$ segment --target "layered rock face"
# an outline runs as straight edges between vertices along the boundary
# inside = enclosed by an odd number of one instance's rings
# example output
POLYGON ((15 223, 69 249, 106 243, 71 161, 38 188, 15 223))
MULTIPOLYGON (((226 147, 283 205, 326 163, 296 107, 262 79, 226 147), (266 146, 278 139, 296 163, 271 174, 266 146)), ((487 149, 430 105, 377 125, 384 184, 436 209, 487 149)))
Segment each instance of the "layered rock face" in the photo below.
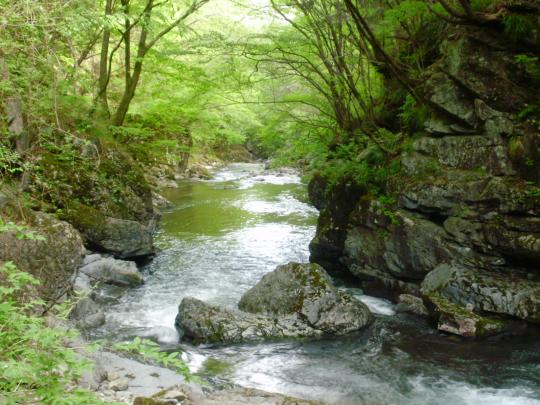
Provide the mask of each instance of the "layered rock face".
POLYGON ((213 306, 191 297, 185 298, 180 305, 176 324, 185 337, 204 342, 238 342, 252 340, 300 337, 312 337, 327 334, 342 335, 364 328, 371 320, 371 314, 366 305, 336 288, 327 273, 317 264, 307 264, 289 263, 264 276, 257 285, 245 293, 239 304, 240 311, 213 306))
POLYGON ((330 269, 343 269, 358 277, 366 290, 397 300, 399 293, 422 297, 442 330, 467 336, 482 336, 502 331, 510 318, 535 323, 540 323, 540 130, 535 119, 526 119, 524 112, 538 104, 540 66, 537 58, 525 64, 519 50, 498 32, 479 28, 458 31, 442 43, 439 60, 429 71, 423 90, 432 105, 424 131, 413 139, 400 155, 401 175, 388 181, 387 192, 396 201, 391 207, 350 184, 340 184, 321 197, 324 179, 315 178, 310 188, 311 199, 322 209, 316 236, 311 245, 311 260, 330 269))

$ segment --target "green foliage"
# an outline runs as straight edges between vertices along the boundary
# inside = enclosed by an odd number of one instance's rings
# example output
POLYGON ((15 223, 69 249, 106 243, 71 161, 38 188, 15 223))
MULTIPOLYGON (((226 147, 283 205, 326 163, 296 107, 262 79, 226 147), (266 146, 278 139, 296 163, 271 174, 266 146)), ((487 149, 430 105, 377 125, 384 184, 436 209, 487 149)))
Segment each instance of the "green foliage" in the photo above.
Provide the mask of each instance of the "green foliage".
POLYGON ((540 115, 540 108, 536 105, 529 105, 519 112, 517 115, 518 120, 523 121, 527 120, 527 119, 535 117, 540 115))
POLYGON ((12 177, 15 175, 19 174, 26 170, 30 167, 29 163, 23 161, 19 153, 12 149, 8 142, 0 138, 0 179, 12 177))
POLYGON ((407 95, 404 103, 400 110, 399 116, 402 122, 403 127, 411 134, 423 130, 425 122, 428 116, 429 112, 428 108, 423 105, 418 105, 417 101, 410 95, 407 95))
POLYGON ((76 332, 45 326, 43 318, 31 314, 32 310, 43 303, 37 301, 22 303, 16 299, 29 286, 34 286, 40 283, 28 273, 20 271, 11 261, 0 266, 0 336, 0 402, 9 404, 38 403, 74 405, 83 404, 98 404, 102 403, 93 394, 76 386, 75 382, 82 374, 90 369, 91 364, 72 349, 66 346, 66 342, 76 337, 76 332))
POLYGON ((395 209, 397 203, 394 197, 385 195, 378 196, 379 205, 382 207, 382 211, 384 215, 388 218, 393 225, 399 225, 399 221, 395 209))
POLYGON ((520 54, 515 56, 516 62, 522 65, 535 83, 540 84, 540 67, 539 58, 536 56, 531 56, 524 54, 520 54))
POLYGON ((517 43, 522 42, 531 37, 536 26, 534 22, 529 18, 521 15, 515 14, 510 14, 504 17, 504 26, 505 34, 513 41, 517 43))
POLYGON ((180 357, 180 352, 174 352, 168 353, 161 350, 159 344, 147 339, 143 339, 136 337, 130 342, 119 343, 114 346, 115 349, 125 352, 137 355, 145 361, 153 361, 165 367, 170 368, 182 375, 189 381, 196 379, 191 373, 188 366, 180 357))
POLYGON ((492 3, 493 5, 494 0, 472 0, 471 2, 471 6, 472 10, 476 12, 480 12, 485 11, 492 3))
POLYGON ((388 180, 400 173, 401 168, 399 160, 388 160, 384 153, 375 145, 371 145, 366 148, 363 148, 355 144, 344 144, 337 147, 335 151, 330 152, 327 157, 328 160, 321 163, 319 169, 323 176, 328 179, 328 188, 344 180, 353 181, 356 185, 366 188, 368 192, 375 196, 379 195, 385 191, 388 180))
POLYGON ((15 231, 17 239, 38 240, 46 240, 45 237, 27 229, 24 225, 19 225, 12 222, 6 222, 0 217, 0 233, 12 231, 15 231))

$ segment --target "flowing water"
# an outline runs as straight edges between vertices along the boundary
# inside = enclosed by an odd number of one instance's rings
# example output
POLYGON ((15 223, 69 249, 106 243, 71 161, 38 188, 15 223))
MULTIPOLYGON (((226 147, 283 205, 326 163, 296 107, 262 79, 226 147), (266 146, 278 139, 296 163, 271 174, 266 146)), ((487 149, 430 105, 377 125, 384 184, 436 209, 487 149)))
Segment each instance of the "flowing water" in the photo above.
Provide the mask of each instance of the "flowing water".
POLYGON ((175 205, 164 217, 156 242, 163 251, 142 270, 146 280, 145 286, 127 291, 119 300, 113 300, 106 306, 107 322, 97 335, 119 340, 137 335, 154 337, 167 348, 181 347, 192 369, 217 384, 234 384, 337 404, 540 404, 540 338, 536 337, 480 342, 462 342, 440 335, 426 324, 411 316, 395 313, 392 303, 363 295, 359 289, 343 286, 368 305, 376 315, 375 324, 361 332, 347 337, 231 345, 193 346, 185 342, 178 344, 178 335, 173 326, 179 303, 186 296, 193 296, 213 304, 234 308, 242 294, 276 266, 291 261, 308 261, 308 245, 315 232, 317 211, 306 203, 305 187, 294 174, 270 174, 257 164, 235 164, 219 170, 212 181, 186 181, 177 189, 164 193, 175 205))

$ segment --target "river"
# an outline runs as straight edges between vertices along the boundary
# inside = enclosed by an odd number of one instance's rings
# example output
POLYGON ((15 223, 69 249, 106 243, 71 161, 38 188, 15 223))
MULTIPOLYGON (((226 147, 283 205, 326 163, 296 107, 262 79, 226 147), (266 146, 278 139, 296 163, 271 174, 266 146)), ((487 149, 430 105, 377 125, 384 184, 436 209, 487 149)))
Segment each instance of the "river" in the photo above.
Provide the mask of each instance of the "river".
POLYGON ((211 181, 185 181, 176 189, 165 190, 164 195, 176 205, 163 216, 161 229, 155 239, 162 252, 142 269, 146 282, 144 286, 129 291, 106 306, 107 323, 96 336, 119 340, 134 336, 155 336, 165 348, 180 348, 191 368, 217 385, 234 384, 337 404, 540 404, 540 338, 536 337, 478 342, 466 342, 440 335, 423 321, 409 315, 395 313, 392 303, 363 295, 361 290, 336 282, 367 304, 376 315, 374 324, 362 332, 341 338, 226 345, 193 346, 185 342, 178 343, 179 337, 173 326, 178 306, 183 297, 192 296, 214 304, 235 308, 242 294, 276 266, 291 261, 307 262, 309 256, 308 245, 315 232, 317 211, 307 203, 306 191, 298 176, 288 172, 271 174, 258 164, 234 164, 217 170, 211 181))

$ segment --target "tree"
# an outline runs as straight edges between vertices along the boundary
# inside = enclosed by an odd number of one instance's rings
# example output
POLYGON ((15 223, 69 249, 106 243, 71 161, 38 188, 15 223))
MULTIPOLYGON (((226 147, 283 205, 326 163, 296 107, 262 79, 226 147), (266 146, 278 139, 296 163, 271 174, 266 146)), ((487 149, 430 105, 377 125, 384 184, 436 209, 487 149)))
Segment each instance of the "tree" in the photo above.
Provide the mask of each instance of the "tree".
POLYGON ((111 81, 115 54, 123 45, 124 53, 122 63, 124 70, 124 84, 120 99, 111 119, 111 123, 116 126, 121 126, 124 122, 125 118, 135 94, 141 78, 144 60, 152 48, 164 37, 176 28, 180 26, 192 15, 211 0, 192 0, 188 6, 180 11, 178 1, 172 0, 157 1, 153 0, 146 0, 141 4, 133 0, 121 0, 119 10, 114 9, 115 3, 111 0, 105 0, 105 26, 103 30, 102 39, 100 64, 99 85, 96 101, 108 115, 109 109, 108 92, 111 81), (112 26, 114 26, 114 32, 118 34, 117 43, 111 48, 112 26), (172 19, 168 18, 161 12, 165 8, 173 15, 172 19), (123 18, 123 24, 118 24, 114 17, 123 18), (131 58, 134 53, 135 58, 131 58))

